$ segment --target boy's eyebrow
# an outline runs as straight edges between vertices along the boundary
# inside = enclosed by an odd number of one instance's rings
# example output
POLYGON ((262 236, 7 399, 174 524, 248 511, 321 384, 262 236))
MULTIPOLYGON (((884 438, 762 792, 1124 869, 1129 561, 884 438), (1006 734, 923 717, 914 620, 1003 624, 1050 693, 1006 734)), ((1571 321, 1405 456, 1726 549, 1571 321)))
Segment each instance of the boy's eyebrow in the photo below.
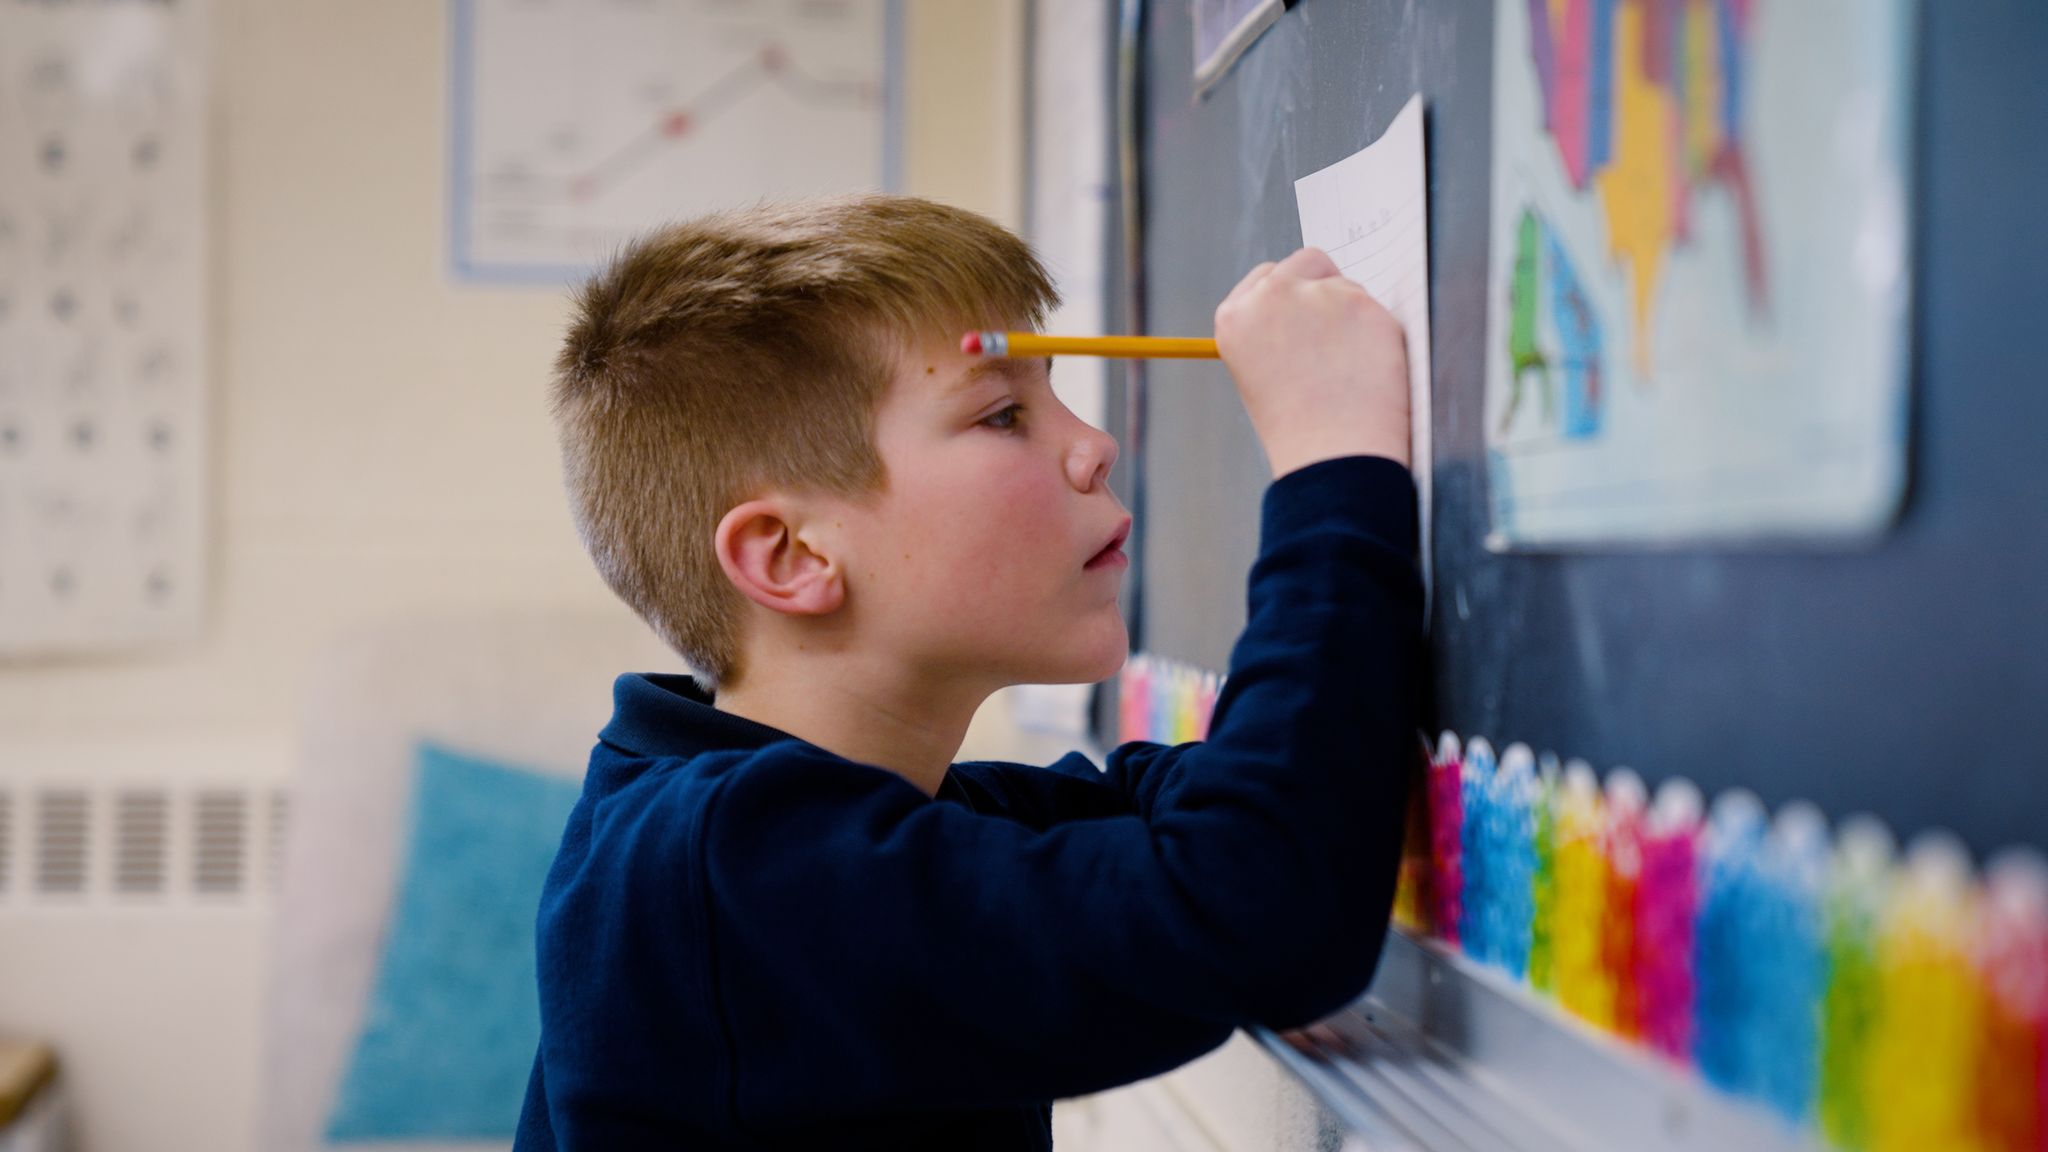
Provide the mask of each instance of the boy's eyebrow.
MULTIPOLYGON (((945 390, 948 395, 970 388, 992 373, 1020 379, 1029 377, 1033 360, 992 357, 979 362, 949 384, 945 390)), ((1048 357, 1045 362, 1049 371, 1050 361, 1048 357)))

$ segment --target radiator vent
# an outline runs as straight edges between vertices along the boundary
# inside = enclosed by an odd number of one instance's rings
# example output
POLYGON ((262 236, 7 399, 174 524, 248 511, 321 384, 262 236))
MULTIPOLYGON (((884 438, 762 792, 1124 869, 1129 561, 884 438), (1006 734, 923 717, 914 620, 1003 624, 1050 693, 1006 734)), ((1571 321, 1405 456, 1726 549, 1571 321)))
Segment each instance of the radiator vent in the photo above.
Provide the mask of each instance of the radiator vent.
POLYGON ((101 786, 29 779, 0 783, 0 914, 31 909, 229 907, 266 903, 279 886, 290 807, 288 793, 264 780, 247 783, 126 780, 101 786))
POLYGON ((13 827, 13 797, 10 791, 0 788, 0 900, 4 900, 12 889, 13 827))
POLYGON ((271 892, 276 892, 281 885, 284 858, 283 854, 289 818, 289 796, 281 790, 270 793, 268 811, 269 821, 266 851, 266 882, 271 892))
POLYGON ((234 895, 243 890, 247 841, 245 796, 239 791, 205 791, 196 798, 193 882, 194 891, 206 895, 234 895))
POLYGON ((36 886, 39 893, 56 896, 83 896, 89 879, 89 827, 91 808, 89 793, 83 789, 51 789, 38 794, 36 886))
POLYGON ((141 897, 162 895, 166 887, 169 840, 169 797, 164 790, 131 790, 118 793, 116 805, 113 885, 118 895, 141 897))

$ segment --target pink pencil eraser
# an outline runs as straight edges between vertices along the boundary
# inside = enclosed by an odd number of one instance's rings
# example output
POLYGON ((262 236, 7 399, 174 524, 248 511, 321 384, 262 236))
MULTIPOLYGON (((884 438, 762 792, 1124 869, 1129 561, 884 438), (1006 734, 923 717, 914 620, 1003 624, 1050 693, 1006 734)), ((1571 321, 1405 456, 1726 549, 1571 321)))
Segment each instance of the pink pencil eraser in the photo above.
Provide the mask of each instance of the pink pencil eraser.
POLYGON ((970 355, 980 355, 984 351, 980 332, 967 332, 962 338, 960 346, 963 353, 970 355))

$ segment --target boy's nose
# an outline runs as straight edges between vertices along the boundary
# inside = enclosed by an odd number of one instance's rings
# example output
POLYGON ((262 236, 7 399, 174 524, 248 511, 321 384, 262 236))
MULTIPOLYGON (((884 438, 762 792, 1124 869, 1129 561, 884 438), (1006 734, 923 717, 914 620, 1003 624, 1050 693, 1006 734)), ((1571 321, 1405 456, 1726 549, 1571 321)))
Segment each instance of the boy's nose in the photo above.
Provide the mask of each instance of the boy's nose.
POLYGON ((1086 493, 1106 484, 1107 477, 1118 456, 1118 446, 1114 438, 1101 430, 1077 421, 1080 425, 1080 432, 1068 454, 1067 465, 1070 480, 1079 491, 1086 493))

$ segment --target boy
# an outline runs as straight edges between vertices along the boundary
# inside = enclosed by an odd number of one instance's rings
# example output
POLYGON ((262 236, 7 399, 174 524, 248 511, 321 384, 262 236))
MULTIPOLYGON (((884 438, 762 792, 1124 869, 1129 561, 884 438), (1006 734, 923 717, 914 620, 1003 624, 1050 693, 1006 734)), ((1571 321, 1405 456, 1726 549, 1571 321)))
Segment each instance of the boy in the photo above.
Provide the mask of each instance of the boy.
POLYGON ((957 350, 962 330, 1037 327, 1055 293, 1022 242, 983 218, 912 198, 868 197, 759 208, 670 227, 631 247, 585 288, 558 367, 556 403, 572 507, 607 582, 689 661, 697 676, 624 675, 544 893, 538 928, 543 1033, 517 1138, 520 1151, 655 1148, 1048 1149, 1050 1101, 1161 1073, 1218 1045, 1239 1025, 1299 1026, 1344 1005, 1368 983, 1389 915, 1415 731, 1420 615, 1403 344, 1395 321, 1312 249, 1252 270, 1216 311, 1216 337, 1273 467, 1246 624, 1206 744, 1118 747, 1102 772, 1076 754, 1047 767, 950 762, 978 705, 1008 683, 1103 680, 1128 654, 1116 600, 1130 518, 1104 484, 1117 447, 1058 403, 1044 361, 972 360, 957 350))

